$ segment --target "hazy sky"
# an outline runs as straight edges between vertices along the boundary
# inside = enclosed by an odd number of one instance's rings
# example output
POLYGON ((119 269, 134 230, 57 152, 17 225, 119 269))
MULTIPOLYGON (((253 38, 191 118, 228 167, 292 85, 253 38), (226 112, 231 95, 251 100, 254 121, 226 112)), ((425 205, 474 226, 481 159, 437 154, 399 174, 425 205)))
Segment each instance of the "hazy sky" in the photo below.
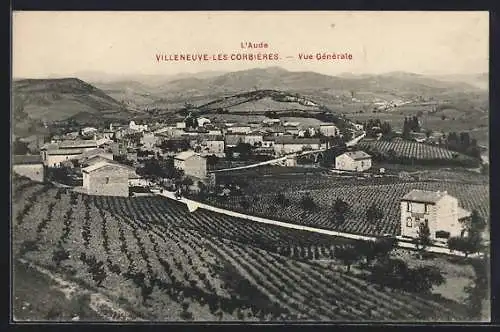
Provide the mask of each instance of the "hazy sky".
POLYGON ((13 17, 13 77, 28 77, 67 76, 84 71, 94 71, 115 74, 171 74, 212 70, 231 71, 257 67, 278 66, 294 71, 308 70, 329 74, 348 72, 359 73, 377 73, 395 71, 426 73, 454 74, 488 72, 489 17, 487 12, 116 12, 14 12, 13 17), (220 54, 250 53, 278 53, 279 61, 243 61, 157 62, 156 54, 206 54, 210 56, 220 54), (319 52, 352 54, 352 60, 299 60, 298 53, 315 54, 319 52), (240 43, 247 42, 267 42, 270 48, 262 50, 241 49, 240 43))

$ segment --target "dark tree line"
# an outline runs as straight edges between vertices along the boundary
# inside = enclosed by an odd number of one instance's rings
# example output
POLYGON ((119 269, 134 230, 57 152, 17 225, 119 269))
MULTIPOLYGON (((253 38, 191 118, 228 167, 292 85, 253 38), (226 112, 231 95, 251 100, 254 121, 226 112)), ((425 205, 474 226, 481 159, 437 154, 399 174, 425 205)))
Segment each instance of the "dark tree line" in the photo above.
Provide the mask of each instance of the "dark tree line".
POLYGON ((403 128, 402 135, 404 139, 411 139, 411 132, 420 132, 421 130, 420 124, 417 116, 412 116, 414 117, 405 117, 403 125, 403 128))
POLYGON ((481 151, 477 144, 477 140, 470 137, 470 134, 467 132, 462 132, 458 133, 454 132, 450 132, 446 139, 446 148, 455 151, 465 154, 478 159, 481 157, 481 151))

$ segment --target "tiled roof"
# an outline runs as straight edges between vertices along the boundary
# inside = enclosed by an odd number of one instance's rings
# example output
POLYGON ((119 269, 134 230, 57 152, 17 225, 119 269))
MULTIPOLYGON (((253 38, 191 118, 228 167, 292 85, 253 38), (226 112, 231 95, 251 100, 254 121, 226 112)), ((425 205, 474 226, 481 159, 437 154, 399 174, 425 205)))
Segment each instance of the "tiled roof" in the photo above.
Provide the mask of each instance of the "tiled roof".
POLYGON ((193 151, 183 151, 175 156, 175 159, 180 160, 186 160, 195 155, 197 154, 193 151))
POLYGON ((132 170, 136 171, 132 167, 125 165, 117 163, 117 162, 107 160, 105 161, 101 161, 94 164, 86 167, 82 169, 82 172, 89 173, 90 173, 103 167, 108 166, 117 166, 128 170, 132 170))
POLYGON ((345 152, 346 155, 355 160, 360 160, 367 159, 371 158, 371 156, 365 152, 363 151, 353 151, 349 152, 345 152))
POLYGON ((81 149, 57 149, 55 150, 48 150, 48 155, 79 155, 83 153, 83 150, 81 149))
POLYGON ((413 201, 431 203, 435 203, 445 196, 447 195, 447 193, 438 191, 437 192, 433 191, 427 191, 414 189, 407 194, 402 198, 402 200, 409 201, 413 201))
POLYGON ((69 148, 79 148, 92 147, 96 147, 97 143, 93 140, 76 140, 74 141, 63 141, 59 143, 59 147, 60 149, 69 148))

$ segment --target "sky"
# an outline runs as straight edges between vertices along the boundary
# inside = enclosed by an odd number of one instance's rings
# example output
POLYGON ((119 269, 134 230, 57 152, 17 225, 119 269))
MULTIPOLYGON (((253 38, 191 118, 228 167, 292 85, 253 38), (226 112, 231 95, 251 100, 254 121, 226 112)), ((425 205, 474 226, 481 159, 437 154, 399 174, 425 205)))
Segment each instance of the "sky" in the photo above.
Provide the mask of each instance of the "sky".
POLYGON ((101 72, 113 75, 148 74, 157 75, 168 75, 206 71, 234 71, 260 67, 278 66, 293 71, 313 71, 330 75, 345 73, 379 73, 402 71, 425 74, 467 74, 488 72, 489 12, 278 12, 43 12, 13 12, 12 51, 12 77, 35 78, 72 76, 82 72, 101 72), (219 54, 244 54, 267 53, 280 59, 269 61, 245 61, 239 60, 211 61, 219 54), (176 54, 206 55, 209 61, 157 61, 157 55, 172 56, 176 54), (352 59, 329 60, 315 59, 317 54, 352 54, 352 59), (241 42, 268 43, 267 49, 242 49, 241 42), (299 54, 312 55, 314 59, 300 59, 299 54))

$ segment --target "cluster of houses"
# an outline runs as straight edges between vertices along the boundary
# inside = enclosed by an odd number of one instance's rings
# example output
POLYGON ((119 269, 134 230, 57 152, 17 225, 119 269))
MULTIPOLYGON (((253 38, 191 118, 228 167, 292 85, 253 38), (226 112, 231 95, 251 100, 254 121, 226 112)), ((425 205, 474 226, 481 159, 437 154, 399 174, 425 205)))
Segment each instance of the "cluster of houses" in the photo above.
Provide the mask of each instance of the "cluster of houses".
MULTIPOLYGON (((141 183, 134 170, 144 159, 160 155, 174 158, 174 166, 184 171, 185 176, 201 179, 207 179, 207 156, 225 157, 227 151, 243 143, 249 145, 257 154, 277 157, 307 150, 319 150, 328 148, 326 137, 340 137, 341 133, 334 123, 324 123, 315 127, 302 126, 299 122, 285 122, 278 119, 267 119, 261 122, 252 122, 243 124, 227 123, 213 124, 209 119, 201 117, 196 119, 198 126, 188 127, 184 121, 166 124, 138 124, 132 120, 128 125, 112 124, 103 130, 87 126, 78 132, 72 132, 58 136, 53 136, 50 142, 40 147, 40 156, 21 156, 14 160, 15 169, 27 176, 40 181, 47 168, 68 167, 72 168, 76 165, 79 169, 84 188, 89 194, 127 196, 126 186, 141 183), (116 158, 128 161, 127 165, 116 162, 116 158)), ((371 157, 362 151, 345 153, 337 157, 335 168, 351 171, 364 171, 371 167, 371 157)), ((285 166, 296 166, 295 162, 287 162, 285 166)))
MULTIPOLYGON (((212 155, 223 157, 228 148, 235 147, 241 143, 249 144, 256 150, 266 152, 274 156, 280 156, 308 149, 317 150, 326 148, 324 141, 314 135, 318 131, 324 136, 339 136, 339 130, 332 124, 325 124, 315 128, 307 128, 308 135, 295 131, 298 127, 296 123, 283 123, 275 119, 269 119, 258 127, 254 124, 215 126, 207 119, 197 119, 202 125, 194 129, 187 128, 184 122, 153 128, 131 122, 128 126, 112 125, 104 131, 86 127, 80 132, 91 139, 85 139, 73 134, 62 137, 58 137, 42 146, 39 155, 13 156, 13 172, 41 182, 45 180, 46 169, 64 166, 73 167, 77 164, 81 174, 83 191, 88 194, 111 196, 129 196, 129 186, 139 185, 143 180, 136 174, 135 164, 139 159, 137 150, 146 150, 171 156, 174 160, 174 166, 184 171, 185 175, 194 179, 208 179, 207 156, 212 155), (165 151, 165 142, 177 142, 181 140, 188 143, 182 145, 170 144, 171 151, 165 151), (132 163, 128 165, 116 161, 116 156, 123 156, 132 163)), ((431 239, 436 240, 460 235, 463 229, 460 220, 470 217, 470 212, 459 207, 457 199, 446 192, 438 192, 413 190, 400 199, 401 211, 401 237, 417 238, 420 225, 427 224, 431 232, 431 239)), ((362 151, 348 151, 335 157, 335 169, 351 171, 365 171, 372 167, 371 156, 362 151)))

